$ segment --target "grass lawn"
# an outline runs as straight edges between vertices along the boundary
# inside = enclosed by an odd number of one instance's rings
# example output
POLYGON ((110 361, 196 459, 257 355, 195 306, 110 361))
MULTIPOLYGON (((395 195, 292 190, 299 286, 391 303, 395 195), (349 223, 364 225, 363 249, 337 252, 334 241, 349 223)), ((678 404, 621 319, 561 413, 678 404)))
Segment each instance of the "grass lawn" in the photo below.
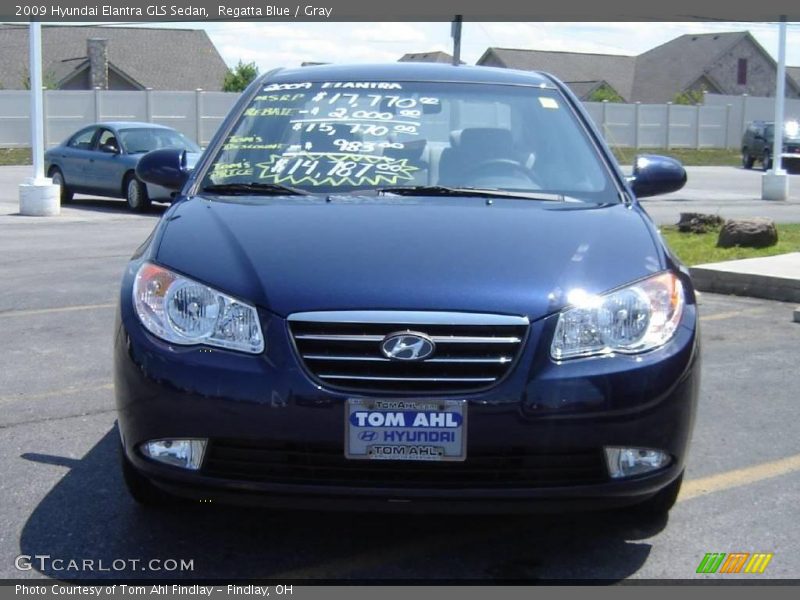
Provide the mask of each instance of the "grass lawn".
POLYGON ((30 165, 32 162, 30 148, 0 148, 0 166, 13 165, 30 165))
POLYGON ((619 163, 624 166, 633 164, 634 157, 638 154, 658 154, 672 157, 680 161, 686 166, 741 166, 741 155, 739 150, 715 148, 695 149, 674 148, 668 150, 664 148, 642 148, 638 149, 628 148, 612 148, 619 163))
POLYGON ((716 247, 718 231, 703 234, 683 233, 679 232, 675 226, 664 226, 660 228, 663 236, 669 245, 685 264, 691 266, 699 264, 767 256, 800 251, 800 224, 777 224, 779 242, 772 247, 758 249, 738 247, 722 249, 716 247))

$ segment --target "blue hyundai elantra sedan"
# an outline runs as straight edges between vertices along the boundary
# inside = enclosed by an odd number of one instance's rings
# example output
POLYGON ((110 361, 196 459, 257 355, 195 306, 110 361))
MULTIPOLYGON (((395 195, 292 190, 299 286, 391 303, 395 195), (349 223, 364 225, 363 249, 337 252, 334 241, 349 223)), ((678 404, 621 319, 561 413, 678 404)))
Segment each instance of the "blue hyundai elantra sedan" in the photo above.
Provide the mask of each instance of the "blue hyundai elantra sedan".
POLYGON ((300 508, 474 512, 558 510, 627 506, 652 514, 665 514, 678 496, 694 419, 699 376, 696 297, 687 270, 670 251, 636 198, 677 190, 687 181, 684 169, 672 158, 637 156, 632 177, 625 177, 580 103, 563 84, 548 74, 478 67, 404 64, 275 69, 250 84, 193 170, 180 149, 156 150, 141 158, 136 171, 141 180, 178 191, 176 200, 129 262, 122 281, 115 335, 115 381, 123 475, 133 497, 144 504, 164 504, 177 498, 300 508))

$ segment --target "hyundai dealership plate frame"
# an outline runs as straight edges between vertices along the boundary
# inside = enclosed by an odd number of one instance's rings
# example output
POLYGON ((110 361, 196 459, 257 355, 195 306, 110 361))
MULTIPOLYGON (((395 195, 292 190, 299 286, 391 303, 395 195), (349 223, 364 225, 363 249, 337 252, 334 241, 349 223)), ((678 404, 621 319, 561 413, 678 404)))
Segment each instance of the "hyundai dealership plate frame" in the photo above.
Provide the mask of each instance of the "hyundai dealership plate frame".
POLYGON ((387 399, 352 398, 347 400, 345 414, 345 455, 347 459, 378 460, 465 461, 466 457, 467 423, 467 400, 387 399))

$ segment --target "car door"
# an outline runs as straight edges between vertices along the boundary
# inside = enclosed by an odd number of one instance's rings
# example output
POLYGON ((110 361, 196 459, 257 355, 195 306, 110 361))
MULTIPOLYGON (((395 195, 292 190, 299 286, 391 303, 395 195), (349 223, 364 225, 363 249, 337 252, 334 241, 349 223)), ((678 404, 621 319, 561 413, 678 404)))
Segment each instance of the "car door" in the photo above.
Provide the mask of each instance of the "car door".
POLYGON ((66 184, 75 191, 82 191, 86 189, 87 185, 86 169, 93 154, 92 150, 94 138, 98 128, 94 125, 78 131, 69 139, 67 143, 55 158, 60 166, 66 184))
POLYGON ((101 127, 96 135, 93 145, 93 151, 87 169, 88 183, 94 193, 109 196, 121 196, 122 174, 124 170, 119 140, 116 132, 109 128, 101 127))

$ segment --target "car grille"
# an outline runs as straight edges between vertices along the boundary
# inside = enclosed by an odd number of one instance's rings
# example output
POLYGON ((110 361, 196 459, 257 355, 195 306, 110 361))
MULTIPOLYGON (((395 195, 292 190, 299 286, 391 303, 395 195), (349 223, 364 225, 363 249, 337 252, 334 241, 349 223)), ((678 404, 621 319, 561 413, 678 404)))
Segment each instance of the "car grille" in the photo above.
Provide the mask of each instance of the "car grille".
POLYGON ((349 460, 344 457, 342 446, 335 444, 305 444, 214 439, 210 443, 202 470, 203 475, 217 478, 287 484, 345 486, 368 488, 491 488, 514 487, 527 488, 584 485, 607 481, 607 473, 601 451, 558 453, 534 453, 518 447, 477 448, 469 450, 465 462, 445 462, 349 460))
POLYGON ((492 386, 508 373, 521 349, 528 329, 528 318, 485 314, 376 311, 299 313, 289 317, 290 330, 299 355, 309 372, 326 387, 365 392, 412 393, 444 393, 467 392, 492 386), (381 343, 387 335, 401 332, 423 333, 435 343, 435 353, 428 358, 416 361, 388 359, 381 351, 381 343))

